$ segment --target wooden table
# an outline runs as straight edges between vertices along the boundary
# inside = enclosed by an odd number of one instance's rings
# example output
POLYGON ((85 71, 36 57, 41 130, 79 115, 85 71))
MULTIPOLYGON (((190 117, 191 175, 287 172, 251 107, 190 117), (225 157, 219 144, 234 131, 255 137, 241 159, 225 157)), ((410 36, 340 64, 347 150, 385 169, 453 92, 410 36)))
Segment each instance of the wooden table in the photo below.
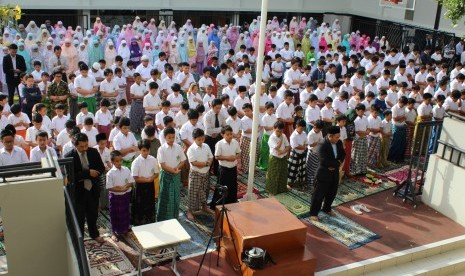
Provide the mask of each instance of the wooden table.
POLYGON ((141 245, 138 266, 138 275, 141 275, 141 266, 144 250, 161 250, 170 247, 174 247, 174 255, 172 261, 172 266, 171 268, 175 275, 180 275, 176 267, 176 261, 177 253, 176 246, 184 242, 191 240, 190 236, 176 219, 172 219, 170 220, 133 227, 132 230, 141 245))

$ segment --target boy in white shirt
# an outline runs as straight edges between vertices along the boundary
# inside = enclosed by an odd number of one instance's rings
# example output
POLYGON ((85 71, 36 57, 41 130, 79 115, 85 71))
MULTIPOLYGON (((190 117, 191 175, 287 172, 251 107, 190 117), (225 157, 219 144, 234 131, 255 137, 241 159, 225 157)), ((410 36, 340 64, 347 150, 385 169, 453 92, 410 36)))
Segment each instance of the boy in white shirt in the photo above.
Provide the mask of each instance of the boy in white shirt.
POLYGON ((194 212, 201 210, 211 214, 214 212, 207 208, 207 197, 209 193, 210 185, 210 177, 209 170, 213 160, 213 155, 209 147, 205 142, 205 135, 203 130, 196 127, 190 135, 195 143, 192 143, 187 151, 187 155, 190 166, 188 196, 188 208, 187 217, 190 221, 194 219, 194 212))
POLYGON ((49 80, 50 80, 50 77, 48 73, 47 72, 43 72, 42 74, 41 72, 41 80, 38 84, 38 88, 39 88, 42 94, 42 95, 46 95, 47 93, 48 88, 51 83, 49 80))
POLYGON ((180 179, 180 172, 185 163, 186 157, 181 146, 175 143, 175 130, 169 126, 163 133, 166 143, 162 144, 157 153, 158 160, 161 167, 159 197, 157 207, 157 221, 161 221, 171 219, 177 219, 179 215, 180 193, 181 182, 180 179), (168 206, 172 206, 172 208, 168 208, 168 206))
POLYGON ((30 162, 41 162, 42 157, 43 158, 47 158, 47 154, 46 151, 49 151, 52 156, 53 157, 57 157, 56 152, 52 147, 47 146, 49 138, 47 132, 43 131, 39 131, 36 135, 35 141, 37 146, 32 149, 30 155, 30 162))
POLYGON ((266 110, 265 115, 261 119, 261 123, 264 129, 260 145, 260 153, 258 167, 263 170, 268 170, 268 163, 270 151, 268 144, 269 139, 271 134, 273 133, 274 125, 277 121, 276 115, 274 113, 274 104, 271 102, 267 102, 265 105, 266 110))
POLYGON ((111 127, 113 119, 113 117, 109 109, 110 103, 109 99, 104 98, 103 100, 102 98, 100 105, 100 109, 96 112, 95 119, 95 125, 99 133, 105 133, 107 137, 110 135, 111 127))
POLYGON ((242 118, 244 115, 243 108, 244 104, 250 103, 250 101, 248 97, 246 97, 247 88, 244 86, 240 86, 238 87, 239 95, 234 101, 234 107, 236 107, 238 114, 239 118, 242 118))
MULTIPOLYGON (((188 114, 190 109, 189 108, 189 104, 185 102, 183 102, 180 109, 176 114, 174 120, 176 127, 177 128, 181 129, 184 124, 188 122, 188 114)), ((201 127, 201 126, 202 125, 198 126, 201 127)))
POLYGON ((115 150, 111 154, 110 158, 113 166, 108 172, 106 176, 106 188, 109 194, 111 227, 112 233, 112 240, 117 242, 120 236, 127 234, 130 228, 131 215, 130 208, 130 201, 132 188, 135 181, 129 168, 122 166, 122 156, 121 152, 115 150))
POLYGON ((370 110, 370 114, 367 119, 368 123, 368 128, 370 132, 367 137, 368 149, 368 161, 367 165, 371 168, 377 168, 379 163, 379 159, 381 147, 380 140, 381 124, 381 120, 378 116, 379 108, 377 105, 373 105, 370 110))
POLYGON ((164 120, 163 122, 164 117, 169 116, 172 118, 176 117, 175 116, 170 110, 171 103, 169 103, 171 102, 166 100, 161 102, 161 111, 156 114, 155 119, 155 123, 160 132, 161 131, 164 129, 164 120))
POLYGON ((207 112, 211 109, 211 105, 212 101, 216 98, 212 93, 213 92, 213 88, 212 86, 208 86, 206 92, 205 96, 203 98, 203 104, 205 108, 205 112, 207 112))
POLYGON ((41 131, 46 131, 42 126, 42 124, 43 116, 37 113, 32 115, 32 123, 33 125, 26 130, 25 142, 29 145, 31 149, 37 146, 36 138, 37 134, 41 131))
POLYGON ((273 131, 268 141, 268 144, 270 151, 269 169, 267 170, 265 188, 267 193, 274 195, 284 192, 287 192, 290 188, 287 177, 288 175, 288 164, 287 156, 290 150, 290 145, 286 137, 283 132, 285 126, 283 122, 277 120, 273 127, 273 131))
POLYGON ((309 104, 309 99, 312 94, 313 90, 313 85, 311 81, 307 81, 305 86, 306 86, 304 90, 301 92, 300 93, 300 104, 304 110, 306 110, 309 104))
POLYGON ((218 96, 221 96, 223 93, 223 89, 228 86, 228 83, 229 77, 227 73, 227 65, 223 63, 220 66, 221 72, 217 75, 216 79, 216 83, 218 88, 218 96))
MULTIPOLYGON (((250 147, 252 130, 253 120, 253 111, 251 103, 245 103, 242 108, 245 115, 241 119, 242 138, 241 141, 241 155, 242 173, 249 173, 249 161, 250 154, 255 154, 256 160, 254 161, 258 162, 259 156, 259 149, 260 148, 256 147, 256 153, 250 153, 250 147)), ((260 132, 262 128, 260 122, 259 123, 258 132, 260 132)), ((257 163, 250 165, 255 169, 257 163)), ((258 138, 257 141, 258 143, 258 138)))
POLYGON ((298 186, 303 184, 305 180, 306 176, 306 159, 307 139, 305 131, 306 125, 305 120, 300 120, 296 122, 296 128, 292 134, 290 138, 291 152, 288 161, 288 185, 298 186))
POLYGON ((312 129, 314 125, 315 122, 320 119, 320 109, 317 104, 318 100, 317 96, 316 96, 312 94, 309 99, 309 105, 306 110, 305 113, 305 120, 307 124, 306 128, 306 132, 309 133, 312 129))
POLYGON ((107 99, 109 102, 109 109, 110 113, 114 113, 115 108, 116 110, 117 101, 117 97, 119 94, 119 86, 117 82, 113 77, 113 71, 108 68, 104 70, 104 74, 105 78, 100 84, 100 91, 102 99, 107 99))
POLYGON ((369 135, 370 131, 367 118, 364 116, 365 110, 365 106, 360 103, 355 107, 356 114, 357 112, 357 117, 354 122, 355 126, 355 130, 356 136, 353 142, 352 153, 351 152, 352 159, 350 163, 350 175, 357 175, 366 174, 367 170, 368 155, 367 135, 369 135))
POLYGON ((155 189, 153 183, 159 176, 159 164, 158 159, 149 154, 151 145, 149 140, 145 139, 139 141, 137 147, 140 154, 131 164, 131 171, 135 181, 136 195, 132 208, 132 216, 135 225, 142 225, 155 222, 156 221, 155 212, 155 189))
POLYGON ((211 72, 210 68, 206 67, 203 70, 203 76, 200 78, 199 83, 199 87, 202 95, 204 95, 207 88, 207 87, 211 85, 212 86, 214 85, 212 80, 210 76, 211 72))
POLYGON ((50 128, 53 133, 53 137, 57 137, 57 136, 61 131, 65 129, 65 125, 67 121, 69 118, 68 116, 64 115, 65 106, 60 103, 55 106, 55 113, 58 114, 54 117, 52 119, 50 128))
POLYGON ((227 86, 223 88, 222 93, 222 95, 228 95, 230 99, 231 103, 232 101, 233 103, 238 95, 238 87, 236 87, 236 80, 233 78, 229 78, 227 81, 227 86))
POLYGON ((81 130, 81 133, 87 134, 89 142, 88 140, 89 147, 94 147, 96 144, 97 146, 96 136, 97 134, 98 136, 99 132, 94 126, 94 122, 92 118, 86 118, 84 121, 84 126, 81 130))
POLYGON ((241 119, 238 117, 237 110, 234 106, 230 106, 227 111, 229 116, 226 120, 226 124, 230 126, 231 126, 233 133, 233 138, 240 142, 241 134, 241 119))
POLYGON ((181 87, 179 84, 175 83, 171 86, 172 93, 168 95, 167 99, 171 104, 171 111, 176 114, 180 109, 181 103, 183 102, 183 98, 181 94, 180 93, 181 87))
MULTIPOLYGON (((224 203, 233 203, 237 202, 237 161, 240 157, 241 151, 239 143, 236 139, 233 139, 233 132, 230 126, 227 125, 222 128, 221 133, 223 139, 216 143, 215 148, 215 159, 219 161, 219 168, 218 183, 228 187, 228 192, 224 203)), ((220 198, 220 194, 218 190, 215 190, 210 206, 211 209, 215 209, 216 203, 220 198)))
POLYGON ((143 102, 143 106, 146 115, 151 116, 154 120, 156 115, 160 110, 161 108, 161 99, 159 94, 158 91, 159 86, 158 86, 157 82, 150 82, 149 87, 149 93, 146 93, 148 94, 144 96, 143 102))

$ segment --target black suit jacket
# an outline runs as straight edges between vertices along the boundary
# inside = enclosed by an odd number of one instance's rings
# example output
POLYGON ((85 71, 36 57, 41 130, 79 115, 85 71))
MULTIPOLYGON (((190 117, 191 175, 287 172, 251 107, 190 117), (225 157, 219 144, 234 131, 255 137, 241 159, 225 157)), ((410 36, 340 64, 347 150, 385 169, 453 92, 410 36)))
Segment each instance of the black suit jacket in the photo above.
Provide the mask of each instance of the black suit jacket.
POLYGON ((93 186, 91 191, 99 192, 99 185, 98 181, 99 177, 93 179, 90 175, 90 169, 96 170, 101 173, 101 174, 105 172, 105 167, 99 153, 96 149, 89 147, 87 151, 87 157, 89 164, 89 169, 85 171, 82 167, 81 162, 78 151, 74 149, 65 155, 65 157, 72 157, 74 161, 73 163, 74 173, 74 179, 73 181, 75 185, 77 191, 82 190, 84 186, 84 180, 89 178, 92 182, 93 186))
MULTIPOLYGON (((340 62, 336 67, 336 71, 335 76, 336 74, 336 79, 338 80, 342 78, 343 78, 342 73, 343 65, 340 62)), ((347 65, 344 66, 346 69, 346 75, 348 71, 348 69, 347 65)))
MULTIPOLYGON (((6 83, 17 85, 20 83, 19 72, 15 78, 15 74, 12 59, 10 55, 9 54, 3 57, 3 70, 5 74, 6 83)), ((23 56, 17 54, 16 57, 16 68, 20 70, 22 72, 26 72, 27 69, 25 60, 23 56)))
POLYGON ((316 151, 318 155, 319 159, 319 165, 316 176, 319 181, 324 181, 327 175, 334 173, 338 173, 340 164, 344 161, 345 157, 345 152, 341 141, 339 140, 336 145, 337 151, 337 158, 335 157, 332 145, 328 138, 326 137, 323 142, 322 142, 317 146, 316 151), (335 170, 330 170, 331 167, 335 170))

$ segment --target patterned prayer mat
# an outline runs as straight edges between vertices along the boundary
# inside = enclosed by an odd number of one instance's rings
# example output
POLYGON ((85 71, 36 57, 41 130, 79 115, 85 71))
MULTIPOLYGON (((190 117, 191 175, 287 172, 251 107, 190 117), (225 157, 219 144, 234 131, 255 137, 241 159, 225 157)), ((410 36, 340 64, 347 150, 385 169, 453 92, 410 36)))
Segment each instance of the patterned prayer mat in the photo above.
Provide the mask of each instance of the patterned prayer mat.
MULTIPOLYGON (((237 198, 240 199, 244 197, 247 193, 247 184, 238 181, 238 185, 237 198)), ((254 186, 253 191, 254 194, 258 194, 260 193, 254 186)))
POLYGON ((90 272, 92 276, 101 275, 109 276, 116 275, 122 275, 136 271, 136 269, 125 255, 113 241, 109 238, 105 238, 105 243, 100 243, 93 240, 86 240, 84 243, 87 252, 89 264, 90 272))
POLYGON ((336 198, 339 199, 339 204, 345 203, 348 202, 364 197, 365 195, 357 190, 351 189, 348 185, 344 184, 340 184, 342 185, 339 185, 338 192, 336 198))
MULTIPOLYGON (((143 260, 146 264, 152 266, 163 265, 172 261, 174 254, 174 248, 168 248, 161 251, 152 250, 148 250, 144 251, 144 255, 143 260)), ((131 230, 125 238, 124 236, 124 241, 130 246, 138 252, 139 252, 141 246, 136 237, 131 230)), ((179 258, 179 254, 175 257, 179 258)))
POLYGON ((5 256, 6 254, 5 246, 3 242, 4 241, 0 241, 0 256, 5 256))
MULTIPOLYGON (((389 171, 385 173, 384 174, 385 177, 391 181, 399 185, 404 182, 408 179, 409 169, 409 165, 408 165, 403 166, 403 167, 389 171)), ((418 170, 418 176, 416 170, 412 170, 411 180, 412 182, 419 181, 420 181, 422 172, 422 170, 418 170)))
POLYGON ((388 160, 388 166, 372 169, 369 168, 368 170, 374 171, 379 174, 383 174, 390 171, 400 168, 408 164, 409 164, 409 160, 407 159, 403 162, 397 163, 389 162, 388 160))
MULTIPOLYGON (((196 220, 192 221, 188 220, 184 214, 180 214, 178 221, 179 221, 182 226, 191 237, 190 241, 180 244, 177 248, 177 250, 182 259, 187 259, 187 258, 203 254, 210 238, 211 229, 201 224, 200 220, 202 221, 206 221, 206 223, 211 224, 211 228, 213 228, 213 218, 211 218, 212 223, 205 218, 207 215, 203 216, 197 215, 195 216, 196 220)), ((215 244, 213 240, 209 246, 209 250, 215 250, 215 244)))
MULTIPOLYGON (((97 219, 97 225, 99 232, 101 236, 111 236, 112 232, 111 231, 111 226, 110 222, 109 215, 108 216, 105 214, 109 212, 107 211, 101 211, 97 219)), ((87 223, 84 227, 85 228, 84 233, 84 240, 88 240, 91 239, 88 233, 87 223)))
POLYGON ((310 210, 310 204, 302 199, 291 192, 285 192, 287 193, 282 193, 272 196, 274 195, 262 194, 266 197, 273 197, 275 198, 282 204, 293 214, 298 218, 301 218, 309 216, 310 210))
POLYGON ((382 237, 344 216, 335 210, 336 216, 331 216, 321 212, 319 216, 320 221, 318 222, 312 221, 308 218, 303 220, 313 225, 345 245, 351 250, 357 248, 382 237))
POLYGON ((370 184, 363 181, 363 179, 353 177, 355 178, 346 178, 343 183, 343 185, 347 186, 353 190, 361 195, 358 199, 363 197, 384 191, 392 188, 396 186, 393 182, 383 179, 381 184, 370 184))

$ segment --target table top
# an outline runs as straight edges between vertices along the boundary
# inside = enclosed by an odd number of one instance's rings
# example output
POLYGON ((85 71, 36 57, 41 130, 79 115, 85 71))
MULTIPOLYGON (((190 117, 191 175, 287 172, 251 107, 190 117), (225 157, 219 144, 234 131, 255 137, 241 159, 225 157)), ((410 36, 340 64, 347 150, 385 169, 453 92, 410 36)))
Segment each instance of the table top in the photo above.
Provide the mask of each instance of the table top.
POLYGON ((155 223, 138 226, 133 227, 132 230, 144 250, 163 247, 180 243, 185 242, 191 240, 190 236, 176 219, 169 220, 155 223))

